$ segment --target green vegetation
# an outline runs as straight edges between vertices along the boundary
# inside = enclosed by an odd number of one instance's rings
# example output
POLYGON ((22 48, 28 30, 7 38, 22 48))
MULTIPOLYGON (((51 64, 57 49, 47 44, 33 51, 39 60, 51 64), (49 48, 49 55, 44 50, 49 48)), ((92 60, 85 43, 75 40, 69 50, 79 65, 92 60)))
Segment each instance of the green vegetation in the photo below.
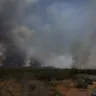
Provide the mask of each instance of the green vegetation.
POLYGON ((35 78, 37 78, 35 79, 48 81, 53 80, 61 80, 73 78, 75 81, 75 75, 78 74, 91 74, 95 75, 96 74, 96 70, 88 70, 76 69, 72 68, 74 69, 59 69, 45 68, 23 68, 15 69, 17 68, 11 69, 5 69, 1 68, 0 73, 0 77, 3 78, 7 78, 11 76, 16 78, 19 79, 25 76, 23 75, 25 75, 30 79, 32 79, 34 75, 35 78))
POLYGON ((76 88, 82 88, 86 89, 87 87, 87 85, 85 81, 83 80, 79 80, 76 85, 76 88))

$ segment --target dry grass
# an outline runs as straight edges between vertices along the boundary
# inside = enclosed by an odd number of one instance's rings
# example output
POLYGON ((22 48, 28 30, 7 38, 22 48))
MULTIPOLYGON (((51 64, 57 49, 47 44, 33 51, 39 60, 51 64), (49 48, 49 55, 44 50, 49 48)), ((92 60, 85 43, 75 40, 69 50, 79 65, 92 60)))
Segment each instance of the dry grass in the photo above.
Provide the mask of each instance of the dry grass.
MULTIPOLYGON (((45 83, 37 80, 27 80, 22 83, 22 85, 19 81, 18 83, 15 79, 9 79, 11 80, 0 81, 0 96, 50 96, 49 93, 50 93, 48 89, 47 90, 48 86, 44 85, 46 84, 43 84, 45 83)), ((58 92, 63 96, 82 96, 80 95, 85 96, 90 96, 91 91, 90 88, 85 90, 86 89, 77 89, 75 88, 72 80, 67 80, 69 81, 65 80, 67 81, 60 81, 56 82, 58 81, 52 82, 56 84, 57 85, 53 87, 56 89, 57 93, 58 92)), ((49 89, 53 86, 49 86, 50 87, 49 89)))
POLYGON ((0 81, 0 96, 49 96, 48 92, 44 85, 44 83, 36 80, 25 81, 23 84, 18 83, 16 80, 12 79, 10 80, 0 81))

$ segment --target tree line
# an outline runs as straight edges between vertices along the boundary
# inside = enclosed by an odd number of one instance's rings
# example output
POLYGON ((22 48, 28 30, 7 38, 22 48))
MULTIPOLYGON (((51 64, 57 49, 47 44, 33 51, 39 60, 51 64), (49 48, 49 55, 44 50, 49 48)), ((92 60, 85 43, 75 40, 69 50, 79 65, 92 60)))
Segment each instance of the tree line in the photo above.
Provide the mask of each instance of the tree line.
POLYGON ((20 79, 24 77, 24 75, 27 80, 28 78, 31 79, 46 80, 50 80, 48 81, 53 80, 59 80, 70 79, 74 78, 75 75, 80 74, 87 74, 96 75, 96 70, 93 70, 89 69, 91 70, 87 69, 74 69, 76 68, 70 69, 57 69, 53 68, 55 69, 51 68, 28 68, 24 67, 26 68, 18 68, 20 69, 14 68, 15 69, 11 68, 13 69, 7 69, 1 68, 0 70, 0 74, 1 78, 9 78, 7 77, 11 76, 15 78, 20 79))

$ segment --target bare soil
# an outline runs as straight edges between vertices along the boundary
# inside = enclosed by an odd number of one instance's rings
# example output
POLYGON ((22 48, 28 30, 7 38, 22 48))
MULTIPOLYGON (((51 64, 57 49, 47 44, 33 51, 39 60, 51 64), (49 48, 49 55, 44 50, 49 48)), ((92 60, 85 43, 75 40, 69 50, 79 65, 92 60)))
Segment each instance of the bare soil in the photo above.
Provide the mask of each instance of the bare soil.
POLYGON ((87 89, 85 90, 81 90, 74 88, 71 89, 64 95, 69 96, 91 96, 91 91, 87 89))

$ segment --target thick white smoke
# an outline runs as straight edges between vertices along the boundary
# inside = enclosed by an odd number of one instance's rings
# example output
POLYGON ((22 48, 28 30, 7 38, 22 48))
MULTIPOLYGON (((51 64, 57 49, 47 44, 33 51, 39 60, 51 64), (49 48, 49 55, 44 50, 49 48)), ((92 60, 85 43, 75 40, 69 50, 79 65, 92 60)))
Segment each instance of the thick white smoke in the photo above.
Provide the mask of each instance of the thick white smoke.
MULTIPOLYGON (((36 29, 35 35, 35 39, 33 40, 32 49, 36 49, 34 50, 32 50, 34 54, 35 55, 41 58, 48 64, 54 66, 64 67, 65 66, 71 67, 73 62, 71 56, 72 58, 71 54, 67 59, 66 57, 66 53, 69 53, 70 45, 72 42, 72 40, 76 40, 79 38, 80 40, 82 35, 82 42, 83 41, 86 39, 84 38, 86 33, 88 34, 90 24, 91 10, 91 0, 89 3, 89 1, 83 4, 78 7, 77 7, 78 5, 73 6, 73 4, 69 2, 55 2, 55 1, 49 5, 45 10, 46 14, 44 18, 45 19, 47 19, 47 23, 43 24, 43 19, 41 15, 37 15, 37 13, 41 13, 38 10, 38 6, 36 7, 35 5, 36 10, 36 15, 34 11, 33 15, 32 13, 28 14, 28 18, 27 16, 25 20, 25 25, 31 26, 35 29, 36 29), (62 58, 62 56, 65 58, 60 59, 60 55, 62 58), (80 34, 84 34, 84 37, 83 35, 80 34), (71 61, 70 62, 70 63, 67 62, 71 61), (61 64, 58 64, 59 62, 61 64), (49 54, 52 53, 51 55, 49 54), (66 39, 67 37, 67 41, 66 39), (66 45, 65 43, 66 41, 66 45), (57 61, 58 63, 56 63, 57 61)), ((83 52, 86 48, 82 49, 82 50, 81 54, 79 58, 80 58, 83 52)), ((45 2, 43 1, 41 0, 41 2, 45 2)), ((83 45, 85 46, 89 45, 87 44, 88 45, 83 45)), ((73 3, 75 3, 74 0, 73 3)), ((80 63, 81 59, 79 61, 80 63)))
POLYGON ((34 55, 32 53, 33 49, 32 51, 32 45, 30 44, 30 40, 33 40, 30 38, 34 38, 33 37, 34 30, 30 30, 30 29, 24 26, 20 26, 22 27, 17 27, 12 30, 12 35, 14 43, 14 45, 15 43, 17 47, 25 53, 25 60, 24 58, 25 62, 24 66, 26 66, 27 65, 28 67, 28 62, 31 62, 29 60, 32 55, 34 55))
MULTIPOLYGON (((13 43, 11 31, 13 30, 16 25, 19 25, 22 20, 22 18, 21 18, 23 14, 24 5, 24 1, 22 0, 0 0, 0 42, 1 46, 2 44, 4 45, 3 49, 5 48, 6 50, 6 52, 5 52, 2 50, 0 50, 2 54, 3 55, 5 55, 0 57, 2 58, 1 59, 4 57, 5 57, 10 54, 11 54, 11 51, 15 49, 11 46, 15 43, 13 43)), ((2 63, 2 60, 1 61, 2 63)))
POLYGON ((95 47, 96 49, 96 42, 95 44, 96 38, 95 40, 96 36, 96 31, 95 33, 96 29, 95 31, 96 27, 95 29, 96 25, 96 19, 95 21, 96 14, 95 9, 96 11, 96 0, 92 0, 92 2, 91 0, 87 6, 86 4, 86 9, 87 7, 86 11, 90 14, 89 15, 85 17, 88 17, 87 27, 85 26, 84 25, 85 31, 86 33, 84 41, 83 39, 83 44, 81 50, 77 50, 81 52, 78 54, 78 59, 77 64, 73 65, 76 66, 78 67, 76 68, 93 68, 91 69, 96 68, 95 60, 96 56, 96 52, 95 47))
MULTIPOLYGON (((1 0, 0 13, 0 27, 4 34, 3 35, 1 31, 0 33, 0 37, 4 36, 5 38, 7 34, 7 39, 11 37, 7 43, 10 41, 13 41, 9 44, 13 43, 16 44, 17 47, 24 52, 25 52, 26 56, 25 56, 28 60, 31 55, 32 55, 42 59, 47 65, 59 67, 59 68, 66 67, 70 68, 71 67, 73 62, 72 59, 72 54, 70 55, 66 55, 66 53, 69 53, 70 47, 70 43, 71 45, 72 41, 81 40, 84 44, 80 51, 80 54, 78 54, 78 67, 83 67, 87 68, 87 66, 92 66, 96 64, 90 63, 94 60, 90 59, 96 55, 92 55, 93 53, 95 54, 95 50, 93 51, 94 48, 90 48, 94 45, 92 42, 96 40, 90 41, 90 38, 93 38, 92 34, 90 34, 95 32, 96 19, 95 21, 96 14, 95 9, 96 1, 94 0, 82 3, 82 4, 78 1, 81 5, 76 5, 76 1, 69 2, 69 0, 65 2, 65 1, 60 2, 56 0, 56 3, 55 1, 49 4, 46 8, 41 8, 45 6, 41 6, 40 4, 44 4, 43 0, 25 0, 26 2, 26 7, 30 9, 24 9, 28 11, 24 14, 25 18, 24 19, 24 25, 21 26, 19 21, 17 25, 17 20, 19 17, 19 13, 23 14, 22 13, 21 11, 24 6, 21 4, 24 4, 19 0, 1 0), (84 58, 81 57, 86 57, 85 51, 90 51, 92 50, 89 60, 87 64, 86 65, 82 64, 84 58), (7 28, 8 28, 8 34, 5 33, 7 28), (38 1, 42 3, 37 5, 38 1), (13 7, 14 3, 17 6, 13 7), (15 28, 12 28, 14 24, 15 28), (13 5, 11 7, 9 5, 13 5), (10 7, 11 9, 11 11, 10 12, 10 7), (35 31, 31 30, 34 29, 35 31), (12 14, 13 13, 12 15, 11 12, 12 10, 12 14), (38 10, 41 9, 43 10, 38 10), (20 27, 15 27, 18 26, 20 27)), ((24 17, 20 15, 22 18, 24 17)))
POLYGON ((85 64, 85 68, 89 68, 93 69, 96 68, 96 62, 95 64, 96 60, 95 57, 96 59, 96 49, 95 51, 96 47, 96 38, 95 40, 96 36, 96 11, 95 13, 96 7, 96 0, 92 0, 91 3, 91 9, 90 7, 91 11, 90 15, 91 13, 90 20, 90 27, 89 25, 90 30, 89 28, 90 32, 89 31, 90 34, 88 36, 88 41, 86 42, 89 42, 89 45, 87 49, 89 48, 88 52, 89 51, 90 52, 90 56, 88 57, 88 61, 86 65, 85 64))
POLYGON ((49 66, 51 66, 59 68, 71 68, 72 67, 73 59, 72 61, 72 56, 70 55, 62 55, 60 56, 55 56, 51 57, 47 62, 46 60, 46 65, 49 66))
MULTIPOLYGON (((78 63, 76 66, 79 68, 87 68, 88 65, 92 66, 91 62, 90 64, 88 63, 91 57, 88 56, 87 53, 92 50, 94 50, 90 48, 95 44, 91 44, 94 42, 89 39, 92 38, 92 34, 94 33, 95 29, 94 29, 96 24, 95 19, 96 15, 95 10, 96 1, 94 0, 90 1, 89 1, 83 4, 78 7, 77 6, 73 7, 72 3, 68 2, 58 2, 60 3, 55 2, 51 4, 45 9, 46 11, 46 16, 45 18, 50 21, 53 21, 50 23, 42 24, 43 21, 42 16, 39 16, 34 13, 35 14, 28 14, 28 17, 25 18, 25 25, 33 25, 33 28, 37 30, 34 32, 30 31, 30 30, 23 27, 21 28, 19 28, 19 32, 16 33, 19 33, 15 40, 16 42, 20 41, 21 42, 17 43, 23 50, 26 50, 27 55, 28 59, 30 57, 29 53, 32 52, 32 55, 37 56, 41 58, 45 61, 47 65, 59 67, 71 67, 73 62, 72 60, 72 56, 66 56, 66 53, 69 53, 70 45, 72 40, 81 40, 83 43, 83 45, 81 49, 79 54, 78 55, 78 63), (63 43, 67 35, 67 38, 68 36, 66 44, 63 43), (30 39, 33 37, 31 37, 33 33, 34 33, 34 39, 30 39), (33 41, 31 42, 29 44, 29 41, 33 41), (86 61, 84 60, 85 58, 86 60, 86 61), (82 34, 84 35, 81 35, 82 34)), ((28 5, 32 4, 32 6, 38 2, 40 0, 28 0, 27 3, 28 5)), ((18 29, 17 27, 16 31, 18 29)), ((92 56, 92 51, 91 54, 92 56)), ((73 3, 75 3, 74 1, 73 3)))

